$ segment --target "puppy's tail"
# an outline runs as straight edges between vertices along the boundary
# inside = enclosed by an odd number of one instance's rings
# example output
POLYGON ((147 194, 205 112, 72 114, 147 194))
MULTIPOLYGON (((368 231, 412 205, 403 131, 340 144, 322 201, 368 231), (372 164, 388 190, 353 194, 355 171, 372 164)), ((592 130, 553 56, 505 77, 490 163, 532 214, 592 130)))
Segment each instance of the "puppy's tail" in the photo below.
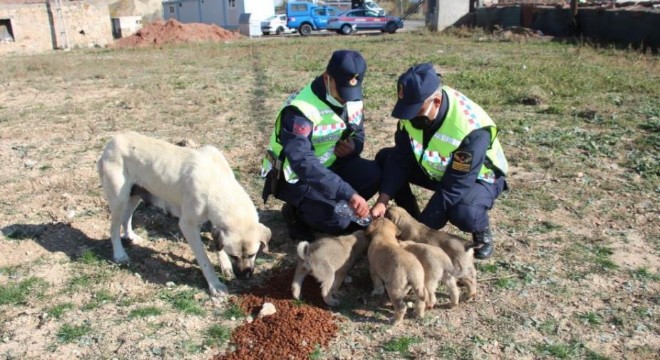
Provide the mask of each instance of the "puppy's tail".
POLYGON ((302 260, 306 260, 308 258, 309 254, 309 242, 305 241, 300 241, 297 247, 297 253, 298 257, 302 260))

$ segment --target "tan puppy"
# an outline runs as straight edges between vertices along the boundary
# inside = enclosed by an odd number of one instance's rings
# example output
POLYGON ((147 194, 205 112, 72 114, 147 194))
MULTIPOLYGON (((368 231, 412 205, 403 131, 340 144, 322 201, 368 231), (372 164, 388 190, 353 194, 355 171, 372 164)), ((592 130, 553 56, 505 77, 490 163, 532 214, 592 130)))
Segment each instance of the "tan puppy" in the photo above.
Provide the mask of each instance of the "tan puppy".
POLYGON ((294 299, 299 299, 302 284, 305 277, 310 274, 316 278, 321 284, 321 291, 325 303, 330 306, 337 306, 341 302, 335 298, 341 285, 349 271, 358 259, 364 255, 369 245, 369 239, 364 232, 360 230, 349 235, 323 238, 311 243, 304 241, 299 243, 297 247, 298 262, 293 281, 291 286, 294 299))
POLYGON ((473 248, 480 245, 472 243, 468 243, 460 237, 446 232, 435 230, 419 222, 415 219, 404 209, 400 207, 392 206, 385 212, 385 217, 393 221, 397 226, 399 230, 399 238, 405 240, 410 240, 415 242, 428 244, 439 247, 448 255, 455 269, 455 275, 459 283, 465 284, 468 289, 468 298, 472 298, 476 296, 476 289, 477 285, 476 276, 476 269, 474 265, 473 248))
POLYGON ((414 254, 423 266, 424 270, 424 279, 429 298, 427 305, 431 309, 436 303, 436 299, 435 292, 440 281, 446 286, 449 293, 450 301, 447 307, 451 308, 458 305, 459 297, 459 290, 457 286, 457 281, 454 275, 455 269, 447 254, 440 248, 435 246, 411 241, 403 241, 399 243, 402 248, 414 254))
POLYGON ((406 311, 404 299, 411 287, 417 297, 415 307, 415 313, 417 317, 424 317, 425 303, 428 299, 424 282, 424 269, 418 259, 411 253, 402 249, 399 245, 396 237, 397 233, 396 225, 389 220, 381 217, 374 220, 367 229, 367 233, 371 238, 371 243, 368 250, 368 256, 370 272, 374 287, 372 295, 383 294, 386 287, 390 302, 394 308, 393 324, 396 325, 402 322, 406 311))
POLYGON ((248 194, 237 181, 227 161, 219 150, 211 146, 205 146, 199 149, 181 147, 132 132, 113 136, 97 163, 101 183, 111 212, 111 225, 110 229, 114 262, 127 263, 129 258, 121 242, 120 229, 122 225, 126 237, 135 242, 142 241, 132 230, 132 215, 141 200, 153 203, 179 218, 179 226, 192 250, 209 286, 210 295, 220 296, 228 294, 227 286, 219 280, 204 248, 200 234, 201 226, 208 221, 212 222, 214 235, 218 239, 220 265, 225 276, 251 277, 253 271, 254 261, 261 247, 265 252, 271 237, 271 230, 259 222, 257 211, 248 194))

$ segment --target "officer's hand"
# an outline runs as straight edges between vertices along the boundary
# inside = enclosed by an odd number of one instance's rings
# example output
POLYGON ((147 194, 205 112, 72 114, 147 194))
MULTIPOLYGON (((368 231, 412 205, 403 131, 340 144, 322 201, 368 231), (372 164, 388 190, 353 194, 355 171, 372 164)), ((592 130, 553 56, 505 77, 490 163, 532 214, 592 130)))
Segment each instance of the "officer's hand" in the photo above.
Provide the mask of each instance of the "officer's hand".
POLYGON ((346 139, 337 141, 334 152, 337 157, 343 157, 349 155, 353 153, 355 149, 355 145, 354 141, 351 136, 346 139))
POLYGON ((371 215, 373 219, 384 216, 385 213, 387 209, 386 205, 382 203, 377 202, 371 209, 371 215))
POLYGON ((349 204, 350 206, 358 217, 363 218, 369 215, 369 207, 365 199, 358 194, 354 193, 349 200, 349 204))

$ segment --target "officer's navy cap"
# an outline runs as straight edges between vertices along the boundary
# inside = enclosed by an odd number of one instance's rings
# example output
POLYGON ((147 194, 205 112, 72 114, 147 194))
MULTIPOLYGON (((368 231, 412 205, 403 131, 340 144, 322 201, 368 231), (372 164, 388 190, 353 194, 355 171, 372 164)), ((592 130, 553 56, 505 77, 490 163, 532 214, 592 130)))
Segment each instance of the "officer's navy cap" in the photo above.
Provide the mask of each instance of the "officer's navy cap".
POLYGON ((345 101, 355 101, 362 100, 363 96, 362 89, 362 83, 367 67, 366 62, 359 52, 348 50, 338 50, 333 53, 326 70, 336 83, 339 96, 345 101))
POLYGON ((442 81, 431 63, 416 64, 410 68, 403 74, 399 77, 397 85, 397 93, 398 99, 392 112, 392 116, 399 119, 410 119, 416 116, 419 112, 425 100, 429 97, 442 86, 442 81))

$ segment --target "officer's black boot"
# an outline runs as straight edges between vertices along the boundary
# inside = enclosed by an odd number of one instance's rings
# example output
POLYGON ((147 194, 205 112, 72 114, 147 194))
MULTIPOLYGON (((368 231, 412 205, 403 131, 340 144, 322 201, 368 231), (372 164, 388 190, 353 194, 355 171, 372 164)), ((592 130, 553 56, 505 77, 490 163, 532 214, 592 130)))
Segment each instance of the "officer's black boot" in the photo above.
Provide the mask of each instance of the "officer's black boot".
POLYGON ((483 232, 477 232, 473 233, 473 242, 482 246, 474 249, 474 257, 478 259, 487 259, 492 255, 494 248, 493 240, 493 236, 490 228, 486 228, 483 232))
POLYGON ((288 204, 284 204, 281 210, 281 212, 287 226, 289 236, 292 241, 306 241, 311 242, 315 240, 314 234, 307 224, 297 215, 296 209, 292 206, 288 204))

